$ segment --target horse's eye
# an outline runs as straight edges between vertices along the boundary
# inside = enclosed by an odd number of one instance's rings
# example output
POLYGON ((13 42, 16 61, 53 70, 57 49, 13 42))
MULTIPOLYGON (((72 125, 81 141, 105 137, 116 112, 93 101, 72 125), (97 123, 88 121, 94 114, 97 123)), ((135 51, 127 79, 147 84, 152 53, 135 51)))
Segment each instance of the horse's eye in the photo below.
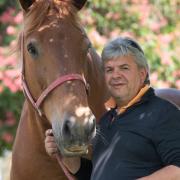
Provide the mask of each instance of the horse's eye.
POLYGON ((34 43, 30 43, 27 45, 27 49, 29 53, 33 58, 37 58, 38 54, 38 51, 36 47, 34 47, 36 46, 32 44, 34 43))

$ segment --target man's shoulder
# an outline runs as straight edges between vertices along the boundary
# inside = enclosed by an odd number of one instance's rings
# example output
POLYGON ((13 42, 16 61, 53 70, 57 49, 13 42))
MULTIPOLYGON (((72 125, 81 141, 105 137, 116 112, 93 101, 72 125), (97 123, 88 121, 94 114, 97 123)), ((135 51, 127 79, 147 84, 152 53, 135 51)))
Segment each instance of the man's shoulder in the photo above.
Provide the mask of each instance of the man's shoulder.
POLYGON ((167 119, 171 117, 180 117, 180 111, 178 107, 169 101, 160 97, 159 97, 155 95, 154 97, 150 99, 148 105, 149 103, 148 107, 147 105, 148 111, 150 111, 154 113, 155 116, 155 113, 157 117, 160 117, 157 119, 163 119, 163 118, 167 119))

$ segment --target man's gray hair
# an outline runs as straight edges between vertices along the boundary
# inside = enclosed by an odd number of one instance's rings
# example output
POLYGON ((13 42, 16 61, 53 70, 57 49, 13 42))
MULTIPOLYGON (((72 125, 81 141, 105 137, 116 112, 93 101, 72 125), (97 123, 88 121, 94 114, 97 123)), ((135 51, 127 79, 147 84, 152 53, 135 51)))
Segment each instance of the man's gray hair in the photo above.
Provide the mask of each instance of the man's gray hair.
POLYGON ((107 61, 111 59, 114 59, 123 56, 130 55, 134 57, 135 62, 139 68, 144 68, 147 70, 147 74, 148 73, 144 83, 146 84, 150 84, 149 75, 149 66, 147 62, 146 58, 142 49, 138 43, 134 40, 128 37, 119 37, 115 39, 110 41, 104 48, 102 52, 102 58, 103 64, 107 61))

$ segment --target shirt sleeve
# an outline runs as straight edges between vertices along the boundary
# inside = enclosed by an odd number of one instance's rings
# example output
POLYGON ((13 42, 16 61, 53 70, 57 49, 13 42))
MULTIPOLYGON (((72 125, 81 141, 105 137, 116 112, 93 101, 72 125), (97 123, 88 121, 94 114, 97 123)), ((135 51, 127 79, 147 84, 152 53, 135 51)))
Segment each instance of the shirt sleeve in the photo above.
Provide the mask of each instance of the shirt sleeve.
POLYGON ((92 169, 92 162, 90 160, 83 158, 81 158, 81 164, 80 168, 76 174, 73 175, 79 180, 90 180, 92 169))
POLYGON ((162 162, 164 166, 170 165, 174 165, 180 167, 180 110, 179 110, 173 106, 169 106, 171 107, 165 107, 163 111, 156 124, 156 127, 154 133, 155 147, 156 145, 157 152, 160 156, 162 162))

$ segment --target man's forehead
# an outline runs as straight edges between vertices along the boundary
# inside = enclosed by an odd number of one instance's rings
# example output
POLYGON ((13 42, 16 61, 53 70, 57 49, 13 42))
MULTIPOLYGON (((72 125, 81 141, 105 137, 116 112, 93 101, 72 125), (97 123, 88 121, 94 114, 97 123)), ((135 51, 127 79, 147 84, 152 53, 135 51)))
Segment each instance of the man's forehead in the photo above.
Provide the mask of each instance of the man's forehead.
POLYGON ((115 65, 119 66, 117 65, 125 65, 136 64, 134 58, 131 56, 121 56, 121 57, 109 59, 104 63, 105 67, 108 66, 115 65))

